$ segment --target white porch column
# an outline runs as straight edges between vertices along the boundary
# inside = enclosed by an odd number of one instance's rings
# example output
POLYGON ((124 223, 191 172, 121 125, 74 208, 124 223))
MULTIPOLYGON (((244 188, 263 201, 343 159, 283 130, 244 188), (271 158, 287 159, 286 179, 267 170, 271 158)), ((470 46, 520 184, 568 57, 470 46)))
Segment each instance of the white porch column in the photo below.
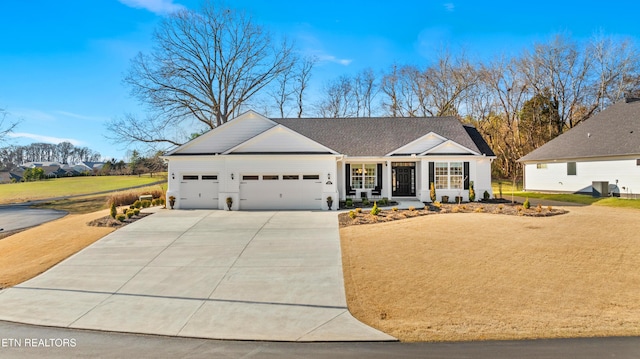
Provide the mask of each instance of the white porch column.
POLYGON ((383 187, 382 196, 391 199, 392 195, 392 186, 393 188, 392 179, 392 170, 391 161, 387 160, 385 164, 384 174, 385 174, 384 178, 384 182, 385 182, 383 187))

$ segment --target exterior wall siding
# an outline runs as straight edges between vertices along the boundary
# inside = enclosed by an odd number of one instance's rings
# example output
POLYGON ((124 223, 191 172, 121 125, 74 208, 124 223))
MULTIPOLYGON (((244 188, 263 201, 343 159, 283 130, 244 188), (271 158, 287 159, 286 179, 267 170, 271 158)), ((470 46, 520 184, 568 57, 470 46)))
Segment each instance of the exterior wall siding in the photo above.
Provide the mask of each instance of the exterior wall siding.
POLYGON ((309 152, 313 151, 322 152, 327 152, 326 149, 309 139, 286 130, 282 128, 278 128, 272 130, 264 135, 260 135, 260 138, 256 138, 255 140, 243 145, 232 151, 232 153, 261 152, 309 152))
POLYGON ((547 168, 537 168, 537 163, 525 163, 525 190, 532 191, 546 191, 576 193, 574 192, 592 192, 592 181, 609 181, 610 191, 626 195, 640 194, 640 166, 637 166, 635 158, 629 159, 590 161, 576 161, 576 175, 567 175, 567 162, 542 162, 547 168))
POLYGON ((413 143, 402 148, 399 152, 407 154, 419 154, 428 150, 444 142, 442 139, 432 134, 426 136, 422 139, 413 143))
POLYGON ((197 140, 180 151, 181 154, 216 153, 221 153, 233 147, 239 143, 241 143, 274 126, 274 124, 252 113, 248 113, 227 123, 220 127, 216 128, 215 132, 203 134, 201 142, 197 140))

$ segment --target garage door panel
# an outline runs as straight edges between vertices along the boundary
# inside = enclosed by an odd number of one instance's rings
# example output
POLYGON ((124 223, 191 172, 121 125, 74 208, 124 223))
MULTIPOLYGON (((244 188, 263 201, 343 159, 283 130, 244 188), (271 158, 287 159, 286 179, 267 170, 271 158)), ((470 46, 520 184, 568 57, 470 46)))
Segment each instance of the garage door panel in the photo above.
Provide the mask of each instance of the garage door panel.
POLYGON ((293 180, 286 180, 281 176, 276 180, 263 180, 261 175, 259 180, 253 180, 241 181, 240 186, 240 209, 321 209, 321 200, 322 183, 317 180, 305 180, 301 179, 293 180))
POLYGON ((219 191, 218 186, 217 176, 207 175, 198 175, 196 179, 182 180, 180 186, 180 194, 181 208, 190 209, 218 209, 218 195, 219 191), (204 179, 202 178, 217 178, 215 179, 204 179))

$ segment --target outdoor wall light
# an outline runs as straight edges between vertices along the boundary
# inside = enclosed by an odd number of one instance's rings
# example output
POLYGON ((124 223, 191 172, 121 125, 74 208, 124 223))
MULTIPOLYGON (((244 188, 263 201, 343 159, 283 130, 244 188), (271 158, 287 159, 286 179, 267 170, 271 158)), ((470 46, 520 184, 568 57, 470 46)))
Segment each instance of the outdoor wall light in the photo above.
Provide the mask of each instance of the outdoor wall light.
POLYGON ((327 178, 329 181, 331 178, 330 173, 328 173, 327 178))
POLYGON ((234 175, 235 174, 231 173, 231 179, 234 180, 234 175))
POLYGON ((175 179, 175 175, 172 171, 171 177, 172 175, 172 179, 175 179))

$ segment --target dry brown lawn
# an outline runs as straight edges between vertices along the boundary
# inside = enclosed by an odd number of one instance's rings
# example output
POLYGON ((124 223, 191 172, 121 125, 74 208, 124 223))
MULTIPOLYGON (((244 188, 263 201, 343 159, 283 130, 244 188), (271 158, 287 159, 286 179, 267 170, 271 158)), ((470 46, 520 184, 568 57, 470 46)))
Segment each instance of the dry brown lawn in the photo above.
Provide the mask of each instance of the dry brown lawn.
POLYGON ((86 214, 72 214, 51 222, 19 232, 0 240, 0 288, 12 286, 36 276, 114 230, 113 228, 87 226, 87 223, 91 221, 109 214, 108 209, 97 212, 86 214))
POLYGON ((442 341, 640 335, 640 210, 588 206, 568 208, 569 214, 550 217, 524 217, 479 213, 461 213, 432 215, 385 223, 340 228, 347 299, 351 313, 362 321, 404 341, 442 341))

